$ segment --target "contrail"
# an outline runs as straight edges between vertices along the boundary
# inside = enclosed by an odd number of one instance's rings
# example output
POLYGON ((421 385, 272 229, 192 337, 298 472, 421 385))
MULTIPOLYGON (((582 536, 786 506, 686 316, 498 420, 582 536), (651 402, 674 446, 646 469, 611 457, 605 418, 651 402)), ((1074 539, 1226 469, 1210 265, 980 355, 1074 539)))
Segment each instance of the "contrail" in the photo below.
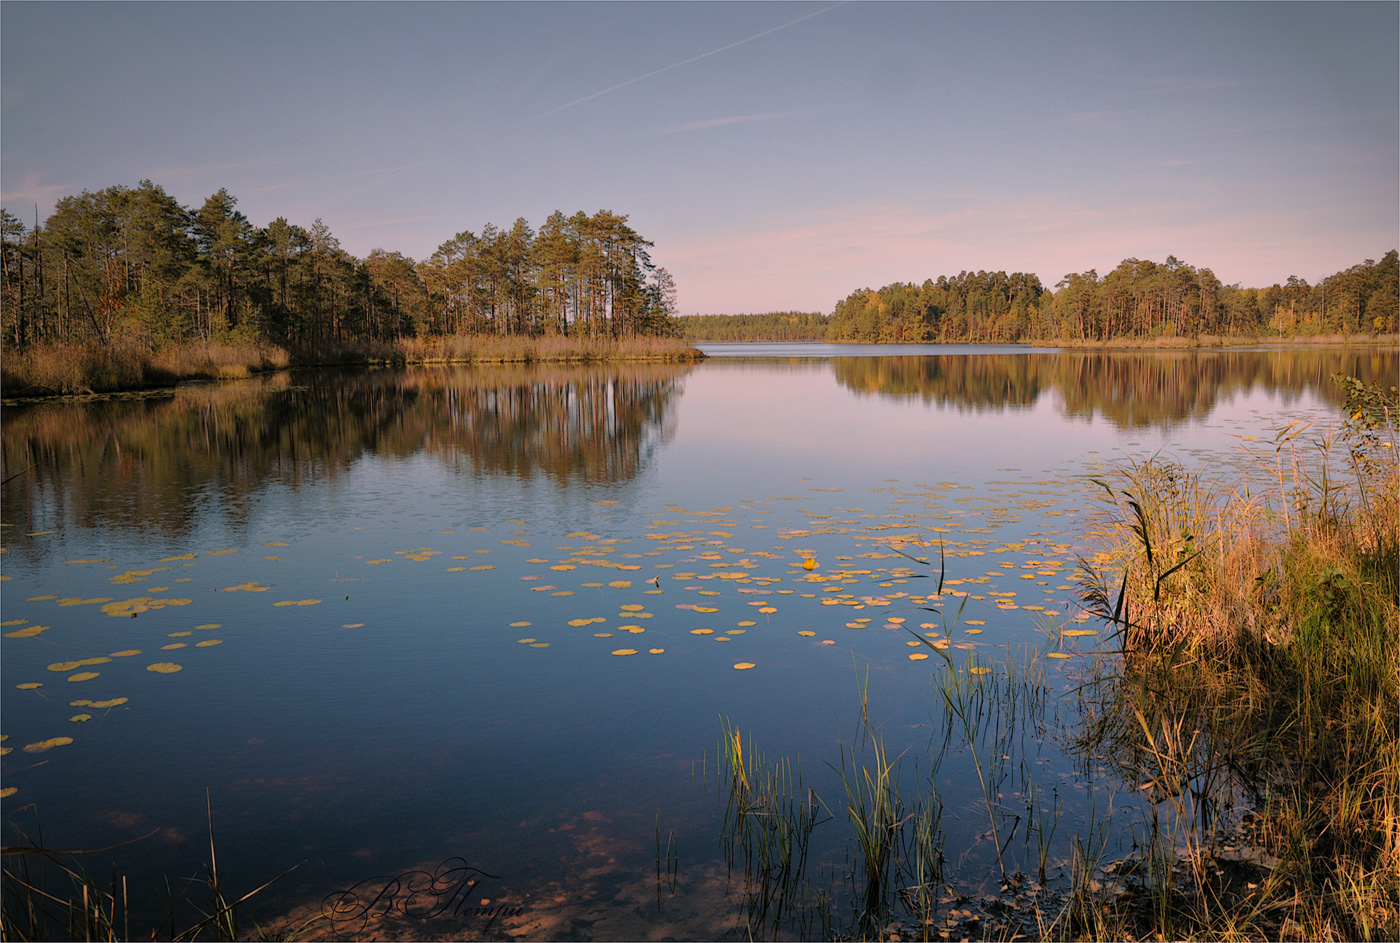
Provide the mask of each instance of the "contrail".
POLYGON ((641 75, 559 106, 518 124, 510 129, 514 130, 578 105, 680 67, 685 66, 767 36, 828 12, 846 4, 847 0, 841 1, 825 8, 805 14, 792 20, 745 38, 690 58, 641 75))

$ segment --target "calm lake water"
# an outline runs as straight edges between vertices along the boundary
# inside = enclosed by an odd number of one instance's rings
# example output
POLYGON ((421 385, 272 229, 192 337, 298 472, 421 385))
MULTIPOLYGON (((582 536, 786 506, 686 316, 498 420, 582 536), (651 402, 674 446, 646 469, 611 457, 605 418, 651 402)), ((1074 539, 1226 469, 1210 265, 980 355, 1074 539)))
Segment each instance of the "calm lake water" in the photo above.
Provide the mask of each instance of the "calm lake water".
MULTIPOLYGON (((117 847, 85 860, 94 874, 127 873, 135 936, 160 921, 170 886, 204 876, 209 799, 224 890, 242 894, 296 864, 298 869, 245 906, 244 923, 312 920, 334 893, 460 858, 475 909, 402 916, 349 915, 296 932, 332 936, 626 938, 745 937, 745 864, 729 866, 721 840, 728 781, 716 775, 717 745, 728 723, 770 759, 791 758, 833 817, 814 829, 805 880, 830 894, 838 929, 851 912, 852 845, 840 770, 868 760, 872 731, 880 733, 907 795, 936 797, 946 883, 973 895, 997 892, 997 842, 1010 865, 1032 872, 1045 843, 1052 882, 1074 838, 1106 822, 1113 847, 1126 848, 1146 814, 1095 759, 1074 754, 1075 687, 1101 636, 1060 636, 1063 627, 1099 628, 1081 616, 1072 577, 1097 500, 1087 476, 1120 462, 1161 455, 1224 483, 1270 489, 1272 438, 1291 421, 1316 421, 1307 442, 1339 418, 1334 372, 1394 382, 1396 352, 1351 349, 1100 354, 978 348, 857 348, 820 345, 709 345, 713 359, 695 366, 511 367, 295 372, 250 381, 80 402, 6 405, 3 428, 3 647, 4 821, 58 849, 117 847), (952 668, 1000 696, 1000 749, 991 819, 968 737, 939 706, 934 683, 951 668, 913 633, 951 637, 952 668), (1060 810, 1052 833, 1013 830, 1012 815, 1060 810), (940 539, 948 583, 935 595, 940 539)), ((777 932, 808 936, 821 930, 780 922, 777 932)))

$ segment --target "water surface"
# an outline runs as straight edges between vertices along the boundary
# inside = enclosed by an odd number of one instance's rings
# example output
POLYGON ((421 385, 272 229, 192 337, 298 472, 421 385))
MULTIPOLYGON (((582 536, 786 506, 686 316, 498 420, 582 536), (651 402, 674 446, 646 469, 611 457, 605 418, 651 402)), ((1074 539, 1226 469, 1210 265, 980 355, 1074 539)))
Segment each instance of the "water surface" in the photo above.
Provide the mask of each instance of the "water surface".
MULTIPOLYGON (((1123 460, 1165 456, 1225 483, 1270 488, 1267 442, 1291 422, 1334 423, 1339 399, 1332 373, 1393 378, 1396 354, 1363 350, 1081 353, 938 347, 879 357, 847 346, 790 354, 768 348, 829 345, 713 345, 719 358, 692 366, 426 368, 292 374, 150 395, 6 406, 3 430, 3 653, 4 817, 32 834, 37 817, 49 847, 94 848, 140 839, 101 856, 129 875, 132 897, 157 902, 133 918, 157 915, 165 878, 200 876, 207 857, 206 791, 213 813, 222 881, 242 893, 296 863, 299 869, 249 905, 251 918, 314 917, 327 896, 365 880, 460 859, 486 875, 472 893, 520 911, 490 920, 472 913, 339 927, 338 934, 579 938, 742 937, 743 879, 730 873, 718 842, 724 791, 713 777, 717 738, 727 720, 772 756, 801 757, 805 779, 839 817, 815 830, 810 873, 841 893, 850 864, 838 764, 861 730, 861 692, 911 791, 938 794, 951 885, 982 889, 995 885, 988 818, 970 758, 933 704, 939 657, 922 659, 914 632, 952 635, 957 668, 992 666, 987 683, 1014 684, 1029 664, 1043 697, 1021 720, 1004 786, 1065 797, 1054 861, 1085 822, 1107 773, 1067 751, 1077 717, 1068 692, 1099 639, 1055 634, 1081 617, 1072 576, 1095 497, 1085 477, 1123 460), (656 881, 657 834, 679 847, 675 883, 656 881), (941 543, 948 587, 932 600, 941 543)), ((1028 868, 1037 846, 1019 837, 1006 850, 1028 868)))

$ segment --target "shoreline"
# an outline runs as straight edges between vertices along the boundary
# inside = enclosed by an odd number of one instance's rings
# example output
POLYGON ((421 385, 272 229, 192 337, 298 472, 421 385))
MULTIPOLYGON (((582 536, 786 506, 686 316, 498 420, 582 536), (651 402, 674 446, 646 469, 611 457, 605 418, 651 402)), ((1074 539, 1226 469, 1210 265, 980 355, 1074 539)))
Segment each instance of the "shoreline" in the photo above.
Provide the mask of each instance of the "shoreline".
POLYGON ((1117 338, 1102 340, 1086 340, 1072 339, 1060 341, 1038 340, 1029 342, 1029 346, 1039 348, 1060 348, 1078 350, 1150 350, 1154 349, 1183 350, 1243 348, 1257 347, 1368 346, 1390 349, 1400 347, 1400 335, 1392 334, 1335 334, 1291 337, 1255 337, 1212 335, 1201 335, 1190 337, 1134 338, 1117 338))
POLYGON ((240 344, 202 343, 176 345, 156 351, 89 344, 57 344, 6 353, 0 363, 0 399, 6 402, 48 400, 168 389, 184 385, 242 379, 296 369, 430 365, 585 364, 608 363, 694 363, 707 359, 703 351, 683 340, 667 338, 614 339, 545 337, 538 338, 484 336, 411 339, 375 346, 335 346, 293 355, 280 348, 240 344))

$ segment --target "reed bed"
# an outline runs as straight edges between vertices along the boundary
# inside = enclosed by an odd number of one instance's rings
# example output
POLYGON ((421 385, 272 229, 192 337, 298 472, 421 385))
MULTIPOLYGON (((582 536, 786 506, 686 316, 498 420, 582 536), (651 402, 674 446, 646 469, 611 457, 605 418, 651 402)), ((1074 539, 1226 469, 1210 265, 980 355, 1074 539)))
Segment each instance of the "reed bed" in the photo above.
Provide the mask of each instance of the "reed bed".
POLYGON ((1213 491, 1179 467, 1156 461, 1131 465, 1101 479, 1109 511, 1095 557, 1085 561, 1087 602, 1114 627, 1118 649, 1087 697, 1081 749, 1110 757, 1117 773, 1149 803, 1156 826, 1139 868, 1150 906, 1118 907, 1101 900, 1093 923, 1078 924, 1070 933, 1098 938, 1396 939, 1400 934, 1400 731, 1400 599, 1397 595, 1400 475, 1396 390, 1368 389, 1352 378, 1337 378, 1347 392, 1347 423, 1335 434, 1290 425, 1270 441, 1249 444, 1276 482, 1271 492, 1213 491), (1253 809, 1233 833, 1218 817, 1239 797, 1253 809), (1226 866, 1243 844, 1251 846, 1248 868, 1226 866))
POLYGON ((66 395, 115 392, 173 385, 182 381, 244 378, 256 373, 282 369, 290 365, 292 357, 280 348, 230 341, 224 342, 172 344, 155 350, 133 344, 64 343, 33 345, 19 350, 7 349, 0 360, 0 389, 5 397, 66 395))
POLYGON ((448 335, 422 338, 404 338, 393 344, 400 360, 411 363, 503 363, 635 361, 688 361, 702 359, 704 355, 680 338, 644 337, 623 338, 576 336, 550 336, 448 335))
POLYGON ((460 364, 638 362, 689 362, 703 359, 704 354, 678 338, 542 337, 479 335, 455 335, 355 343, 326 342, 291 350, 236 340, 174 343, 153 349, 138 343, 54 343, 7 349, 0 361, 0 389, 5 397, 30 397, 118 392, 173 385, 183 381, 245 378, 253 374, 299 366, 363 365, 377 363, 460 364))

